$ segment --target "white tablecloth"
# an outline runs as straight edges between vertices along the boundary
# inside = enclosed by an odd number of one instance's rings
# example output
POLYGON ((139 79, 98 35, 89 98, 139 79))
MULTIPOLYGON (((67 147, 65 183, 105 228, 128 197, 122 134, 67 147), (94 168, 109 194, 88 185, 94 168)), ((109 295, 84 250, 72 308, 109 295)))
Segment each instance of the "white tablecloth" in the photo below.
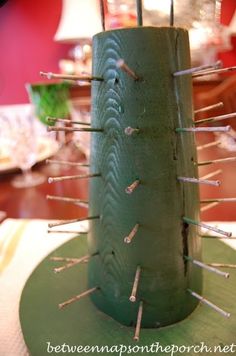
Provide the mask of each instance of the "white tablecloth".
MULTIPOLYGON (((29 356, 28 352, 22 336, 19 318, 19 305, 21 293, 28 278, 40 261, 44 259, 47 255, 59 246, 74 236, 74 234, 47 234, 48 220, 42 220, 6 219, 0 226, 0 356, 29 356)), ((86 224, 73 224, 72 230, 86 230, 86 224)), ((66 230, 70 229, 70 225, 66 225, 66 230)))

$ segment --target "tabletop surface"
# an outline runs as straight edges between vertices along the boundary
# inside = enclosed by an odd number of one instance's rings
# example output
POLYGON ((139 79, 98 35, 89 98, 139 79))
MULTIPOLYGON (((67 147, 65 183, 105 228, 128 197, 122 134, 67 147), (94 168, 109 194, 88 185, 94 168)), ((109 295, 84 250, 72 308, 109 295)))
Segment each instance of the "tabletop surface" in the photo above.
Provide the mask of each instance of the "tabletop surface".
MULTIPOLYGON (((50 184, 46 181, 42 184, 33 188, 17 189, 12 187, 11 181, 16 174, 16 172, 9 174, 0 174, 0 211, 6 212, 6 217, 11 218, 29 218, 52 219, 69 219, 80 218, 86 216, 87 212, 86 208, 74 204, 63 202, 47 200, 45 196, 50 195, 83 199, 88 200, 88 179, 81 179, 58 182, 50 184)), ((220 187, 205 185, 200 185, 200 199, 219 198, 236 198, 236 187, 235 183, 236 171, 236 160, 235 162, 221 163, 213 164, 199 167, 199 177, 203 177, 210 173, 221 169, 221 173, 209 179, 222 181, 220 187)), ((206 211, 201 213, 201 219, 207 221, 221 220, 222 221, 236 221, 236 202, 225 203, 221 203, 206 211)), ((34 167, 34 170, 41 172, 47 177, 84 174, 88 173, 88 168, 84 168, 72 167, 54 164, 48 164, 44 161, 34 167)), ((219 146, 214 146, 198 151, 198 161, 221 158, 236 156, 235 150, 231 151, 219 146)), ((76 147, 69 147, 69 161, 78 162, 82 163, 87 161, 85 155, 76 147)), ((196 138, 197 146, 202 145, 216 140, 213 134, 203 135, 199 133, 196 138)))
MULTIPOLYGON (((88 198, 88 179, 70 180, 48 184, 48 177, 71 175, 82 175, 88 173, 88 168, 82 167, 71 167, 67 165, 61 165, 52 163, 46 164, 45 161, 35 166, 33 170, 40 172, 47 177, 46 181, 42 184, 35 187, 25 188, 15 188, 11 185, 11 181, 16 174, 20 174, 20 172, 16 172, 0 175, 0 211, 6 212, 8 218, 29 218, 52 219, 71 219, 85 216, 87 212, 86 208, 71 203, 48 200, 45 196, 50 195, 65 197, 77 198, 87 200, 88 198)), ((68 160, 74 162, 78 162, 82 163, 86 161, 85 156, 75 147, 69 147, 70 152, 68 160)))

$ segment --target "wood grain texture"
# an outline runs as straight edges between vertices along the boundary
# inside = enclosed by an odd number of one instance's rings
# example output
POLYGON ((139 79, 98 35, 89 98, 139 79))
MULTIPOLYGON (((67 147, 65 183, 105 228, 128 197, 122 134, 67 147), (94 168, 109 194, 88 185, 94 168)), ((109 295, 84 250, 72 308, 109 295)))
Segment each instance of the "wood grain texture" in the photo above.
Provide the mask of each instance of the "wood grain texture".
POLYGON ((100 220, 90 222, 90 232, 88 238, 90 253, 100 252, 89 262, 89 287, 99 286, 102 292, 91 297, 94 303, 102 310, 125 325, 135 325, 139 301, 144 300, 144 308, 142 327, 154 327, 168 325, 185 318, 197 306, 197 301, 186 293, 187 287, 201 294, 201 270, 184 261, 183 254, 201 259, 201 246, 196 227, 184 225, 181 217, 185 216, 198 220, 199 201, 198 188, 195 184, 179 182, 176 176, 197 177, 197 170, 194 164, 196 157, 194 137, 192 133, 175 133, 176 127, 192 127, 192 82, 189 76, 173 78, 172 73, 190 67, 189 48, 187 31, 175 28, 158 28, 146 27, 104 32, 95 36, 93 46, 93 75, 102 76, 105 81, 92 83, 92 127, 103 128, 104 133, 92 133, 91 158, 91 172, 100 172, 102 177, 90 181, 90 200, 89 215, 100 215, 100 220), (141 265, 141 274, 136 303, 130 303, 129 298, 132 288, 137 265, 141 265), (120 58, 142 79, 136 81, 115 65, 120 58), (131 245, 124 244, 124 238, 138 222, 140 227, 131 245), (127 194, 124 189, 137 179, 141 182, 132 194, 127 194), (140 129, 139 133, 127 136, 124 131, 127 126, 140 129))

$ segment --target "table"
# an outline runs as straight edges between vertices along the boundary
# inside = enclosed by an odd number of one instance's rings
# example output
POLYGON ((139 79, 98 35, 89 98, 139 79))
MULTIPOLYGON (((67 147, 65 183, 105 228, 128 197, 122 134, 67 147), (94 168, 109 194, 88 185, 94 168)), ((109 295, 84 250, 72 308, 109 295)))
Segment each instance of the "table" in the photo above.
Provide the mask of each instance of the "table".
MULTIPOLYGON (((87 215, 87 209, 74 204, 49 200, 46 199, 46 195, 52 195, 76 198, 84 199, 88 200, 88 180, 86 179, 62 181, 50 184, 47 181, 44 183, 35 187, 17 189, 12 187, 10 183, 15 174, 19 174, 19 172, 15 173, 5 174, 0 176, 0 210, 5 211, 8 218, 29 218, 52 219, 72 219, 82 217, 87 215)), ((34 167, 34 170, 41 172, 47 177, 54 176, 86 174, 87 168, 72 167, 55 164, 46 164, 45 161, 34 167)), ((86 158, 79 150, 79 149, 72 144, 70 148, 70 160, 76 162, 85 162, 86 158)))
MULTIPOLYGON (((221 183, 219 187, 211 186, 202 184, 200 187, 200 199, 229 198, 236 198, 236 187, 235 183, 236 175, 236 161, 231 161, 233 162, 217 163, 199 167, 199 177, 202 178, 210 173, 221 170, 221 173, 209 178, 211 180, 219 180, 221 183)), ((206 211, 201 213, 201 220, 208 221, 218 220, 223 221, 236 221, 236 202, 223 202, 206 211)), ((198 162, 201 162, 210 160, 223 159, 236 156, 235 151, 230 151, 220 145, 216 145, 199 151, 198 152, 198 162)), ((197 147, 212 142, 217 141, 220 137, 215 136, 213 133, 198 133, 196 136, 197 147)), ((207 204, 201 204, 202 207, 207 204)), ((221 138, 221 143, 222 142, 222 135, 221 138)))
MULTIPOLYGON (((8 218, 29 218, 52 219, 72 219, 87 216, 87 209, 77 205, 62 202, 47 200, 45 195, 53 195, 77 198, 88 200, 88 179, 72 180, 54 183, 50 184, 46 182, 36 187, 23 189, 16 189, 11 186, 10 181, 16 173, 0 175, 0 211, 5 211, 8 218)), ((235 183, 236 169, 236 162, 204 166, 199 169, 199 176, 202 177, 211 172, 222 169, 222 174, 211 179, 218 179, 223 182, 220 187, 215 187, 200 185, 200 192, 201 199, 216 198, 236 197, 236 187, 235 183)), ((201 219, 207 221, 221 220, 222 221, 236 221, 236 203, 221 203, 211 209, 206 211, 201 214, 201 219)), ((79 168, 50 164, 44 162, 35 166, 34 169, 48 176, 83 174, 87 172, 87 168, 79 168)), ((198 160, 202 161, 210 159, 223 158, 231 156, 235 156, 235 152, 228 152, 227 150, 214 146, 198 152, 198 160)), ((85 162, 86 158, 76 147, 72 147, 70 160, 78 162, 85 162)), ((197 144, 201 145, 215 140, 214 134, 197 134, 197 144)))

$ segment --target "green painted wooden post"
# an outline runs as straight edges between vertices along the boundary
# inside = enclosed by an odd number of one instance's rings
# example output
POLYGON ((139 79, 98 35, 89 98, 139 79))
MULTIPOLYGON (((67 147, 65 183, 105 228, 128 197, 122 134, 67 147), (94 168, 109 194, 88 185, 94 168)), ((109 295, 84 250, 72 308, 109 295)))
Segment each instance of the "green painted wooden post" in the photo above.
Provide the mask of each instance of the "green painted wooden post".
POLYGON ((94 37, 93 46, 93 76, 103 76, 104 82, 92 82, 92 127, 103 128, 104 132, 93 133, 91 148, 91 173, 100 172, 102 176, 90 181, 90 200, 89 215, 100 215, 100 220, 90 221, 89 234, 88 238, 90 253, 99 253, 89 261, 89 287, 100 286, 100 291, 93 294, 91 298, 98 308, 125 325, 135 325, 139 301, 143 300, 143 312, 142 327, 157 327, 172 324, 187 317, 199 303, 187 293, 187 287, 201 293, 202 277, 201 270, 194 267, 185 260, 184 255, 199 259, 201 254, 201 245, 196 226, 189 226, 181 220, 184 215, 198 221, 199 204, 198 185, 177 181, 177 176, 197 177, 195 141, 192 133, 176 133, 176 127, 192 127, 192 82, 190 74, 176 78, 171 73, 190 67, 189 44, 187 30, 171 27, 162 28, 140 27, 103 32, 94 37), (137 265, 141 268, 140 279, 138 285, 136 302, 132 303, 129 299, 133 286, 137 265), (116 65, 119 59, 124 59, 125 63, 139 76, 140 80, 135 80, 116 65), (131 242, 127 244, 124 239, 138 223, 138 228, 131 242), (136 180, 140 182, 132 194, 126 194, 126 188, 136 180), (127 127, 139 129, 131 135, 124 133, 127 127))

